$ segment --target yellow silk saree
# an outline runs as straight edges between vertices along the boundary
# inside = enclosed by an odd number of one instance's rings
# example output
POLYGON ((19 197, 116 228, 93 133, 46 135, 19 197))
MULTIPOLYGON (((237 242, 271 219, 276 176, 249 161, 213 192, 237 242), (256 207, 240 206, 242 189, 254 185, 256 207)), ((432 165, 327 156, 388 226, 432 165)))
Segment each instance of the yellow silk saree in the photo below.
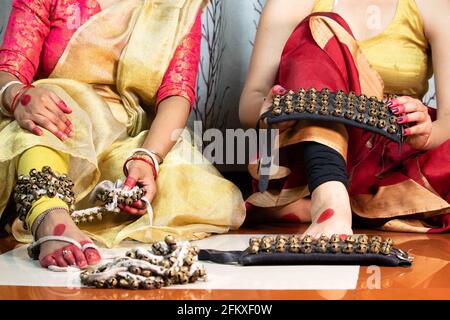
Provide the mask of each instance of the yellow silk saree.
MULTIPOLYGON (((94 205, 87 200, 90 193, 99 181, 123 179, 122 166, 130 151, 141 146, 146 136, 155 112, 155 96, 167 68, 178 44, 189 31, 202 4, 202 0, 123 0, 94 16, 77 30, 49 78, 37 81, 33 85, 47 88, 55 92, 73 111, 69 118, 77 129, 73 138, 63 142, 51 134, 38 137, 20 128, 16 122, 9 119, 0 119, 0 175, 2 179, 0 186, 0 215, 4 213, 16 180, 16 169, 18 157, 26 150, 37 145, 47 146, 70 156, 68 176, 74 180, 78 210, 94 205)), ((152 226, 147 215, 138 219, 127 215, 110 215, 103 220, 90 224, 80 225, 83 231, 104 246, 113 247, 126 238, 144 242, 158 241, 169 233, 184 239, 195 239, 204 237, 212 233, 222 233, 241 225, 245 216, 245 207, 240 191, 230 182, 224 179, 219 173, 192 145, 189 132, 185 131, 164 161, 157 182, 158 195, 152 203, 154 214, 152 226)), ((12 229, 17 240, 27 242, 32 240, 31 235, 23 229, 17 219, 12 229)))

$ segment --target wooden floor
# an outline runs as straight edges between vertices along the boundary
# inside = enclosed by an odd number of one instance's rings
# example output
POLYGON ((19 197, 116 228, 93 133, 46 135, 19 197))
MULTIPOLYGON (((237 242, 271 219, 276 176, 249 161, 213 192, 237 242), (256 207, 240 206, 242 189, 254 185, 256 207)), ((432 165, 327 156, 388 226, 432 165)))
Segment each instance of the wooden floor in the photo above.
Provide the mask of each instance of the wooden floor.
MULTIPOLYGON (((228 300, 233 299, 269 300, 286 299, 398 299, 450 299, 450 234, 438 235, 409 234, 399 233, 388 233, 376 231, 356 230, 355 233, 378 234, 391 237, 397 246, 413 255, 415 260, 412 268, 394 267, 381 267, 380 289, 369 289, 373 283, 373 271, 367 267, 361 267, 357 288, 353 290, 195 290, 169 289, 145 291, 114 290, 106 289, 77 289, 42 287, 24 287, 0 286, 0 299, 87 299, 91 300, 102 299, 131 299, 135 300, 144 299, 193 299, 197 300, 208 299, 228 300)), ((306 226, 279 225, 275 226, 261 225, 256 227, 244 228, 234 233, 283 234, 298 233, 304 231, 306 226)), ((10 237, 0 239, 0 253, 4 253, 19 245, 10 237)))

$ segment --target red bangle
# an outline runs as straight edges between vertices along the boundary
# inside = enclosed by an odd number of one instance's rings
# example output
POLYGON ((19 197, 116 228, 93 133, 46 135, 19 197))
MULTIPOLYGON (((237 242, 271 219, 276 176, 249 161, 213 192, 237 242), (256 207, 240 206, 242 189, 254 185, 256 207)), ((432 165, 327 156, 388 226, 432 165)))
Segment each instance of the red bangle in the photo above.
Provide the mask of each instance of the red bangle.
POLYGON ((15 104, 16 106, 17 100, 18 98, 23 95, 26 91, 27 90, 34 87, 33 85, 29 84, 24 86, 17 92, 17 93, 14 97, 9 109, 11 114, 14 114, 15 104))
POLYGON ((158 175, 154 164, 152 161, 142 157, 129 157, 124 164, 123 169, 123 171, 126 177, 128 177, 128 171, 127 164, 132 161, 142 161, 146 163, 151 166, 154 178, 156 179, 158 175))

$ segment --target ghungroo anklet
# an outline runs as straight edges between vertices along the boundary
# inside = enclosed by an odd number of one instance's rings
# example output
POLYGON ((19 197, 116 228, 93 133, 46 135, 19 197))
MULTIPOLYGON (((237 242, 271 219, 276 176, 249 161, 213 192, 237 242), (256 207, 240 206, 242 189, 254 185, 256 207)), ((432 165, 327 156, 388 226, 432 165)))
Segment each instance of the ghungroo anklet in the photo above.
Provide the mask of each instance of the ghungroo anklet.
POLYGON ((117 214, 120 213, 119 205, 131 205, 135 202, 141 200, 145 203, 149 212, 151 212, 150 204, 145 198, 146 190, 137 186, 130 190, 122 190, 122 181, 118 180, 115 184, 109 181, 104 181, 97 185, 92 194, 91 199, 93 203, 97 200, 101 201, 103 205, 83 210, 75 211, 75 195, 73 191, 74 182, 64 174, 55 173, 50 167, 46 166, 40 171, 34 169, 30 170, 29 176, 23 175, 19 176, 17 183, 14 189, 14 197, 19 218, 23 223, 25 229, 32 228, 26 224, 27 217, 34 201, 38 200, 44 196, 47 196, 51 198, 58 197, 68 205, 70 215, 76 224, 80 223, 93 222, 95 219, 102 220, 103 214, 112 212, 117 214))
POLYGON ((113 262, 106 263, 98 267, 81 273, 81 282, 85 285, 100 288, 146 289, 154 289, 175 284, 183 284, 195 282, 206 277, 206 271, 203 265, 198 262, 198 257, 199 249, 190 245, 189 242, 178 242, 171 236, 167 236, 164 241, 154 243, 151 250, 136 248, 131 250, 126 253, 125 257, 116 258, 113 262))

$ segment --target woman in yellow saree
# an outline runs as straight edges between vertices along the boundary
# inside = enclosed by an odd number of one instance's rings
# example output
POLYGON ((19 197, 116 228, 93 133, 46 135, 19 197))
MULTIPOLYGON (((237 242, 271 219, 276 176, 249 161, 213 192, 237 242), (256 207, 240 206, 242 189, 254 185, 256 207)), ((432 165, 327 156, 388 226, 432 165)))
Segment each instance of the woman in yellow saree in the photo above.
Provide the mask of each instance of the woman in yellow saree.
POLYGON ((102 220, 76 227, 69 214, 69 204, 58 198, 45 196, 33 201, 22 222, 16 219, 11 231, 18 241, 28 242, 39 239, 49 239, 41 244, 39 259, 42 267, 75 265, 82 267, 99 262, 101 256, 89 238, 111 248, 126 238, 146 242, 158 241, 169 233, 184 239, 200 238, 212 233, 222 233, 243 223, 245 209, 241 194, 233 184, 227 181, 203 158, 189 141, 190 135, 183 130, 195 98, 195 81, 200 49, 201 31, 200 12, 203 0, 127 0, 29 1, 15 0, 0 55, 1 116, 0 121, 0 214, 12 214, 4 209, 11 204, 18 175, 28 176, 33 169, 44 172, 47 166, 59 174, 65 174, 73 180, 76 209, 92 206, 87 197, 101 180, 125 180, 125 188, 144 187, 147 197, 152 203, 154 213, 152 225, 140 201, 121 208, 124 214, 107 216, 102 220), (123 168, 125 162, 128 176, 124 177, 123 168))

